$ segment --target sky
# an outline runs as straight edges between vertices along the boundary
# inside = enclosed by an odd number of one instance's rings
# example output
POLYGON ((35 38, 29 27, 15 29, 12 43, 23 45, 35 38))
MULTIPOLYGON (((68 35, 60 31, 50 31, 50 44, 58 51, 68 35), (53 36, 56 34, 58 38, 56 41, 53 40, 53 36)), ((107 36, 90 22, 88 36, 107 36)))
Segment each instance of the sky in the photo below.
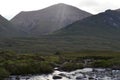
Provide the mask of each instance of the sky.
POLYGON ((45 8, 54 4, 61 3, 63 3, 75 6, 81 9, 91 13, 93 14, 97 14, 98 13, 103 12, 108 9, 112 9, 112 10, 120 8, 120 0, 0 0, 0 14, 9 20, 15 16, 17 14, 22 11, 26 11, 39 10, 45 8))

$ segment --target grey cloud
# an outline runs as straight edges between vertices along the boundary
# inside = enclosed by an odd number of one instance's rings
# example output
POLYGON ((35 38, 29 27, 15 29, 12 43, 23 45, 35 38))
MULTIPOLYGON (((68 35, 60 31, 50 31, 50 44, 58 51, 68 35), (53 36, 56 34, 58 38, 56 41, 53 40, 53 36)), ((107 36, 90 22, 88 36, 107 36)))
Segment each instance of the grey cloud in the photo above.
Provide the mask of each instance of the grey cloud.
POLYGON ((81 0, 81 2, 79 4, 79 8, 82 8, 89 12, 93 13, 94 14, 98 13, 103 12, 108 9, 116 9, 119 7, 115 5, 110 1, 108 0, 104 1, 106 0, 81 0))
POLYGON ((80 2, 80 6, 92 6, 90 7, 94 6, 98 6, 100 4, 96 1, 94 0, 90 1, 92 0, 84 0, 83 2, 83 0, 80 2))

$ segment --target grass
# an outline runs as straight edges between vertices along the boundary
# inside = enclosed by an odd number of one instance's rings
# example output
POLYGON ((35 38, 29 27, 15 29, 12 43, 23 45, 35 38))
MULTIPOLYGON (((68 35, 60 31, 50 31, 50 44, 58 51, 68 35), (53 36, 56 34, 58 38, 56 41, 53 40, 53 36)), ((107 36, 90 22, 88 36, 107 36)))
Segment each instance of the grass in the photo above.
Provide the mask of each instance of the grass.
POLYGON ((17 53, 43 53, 45 54, 50 53, 48 54, 54 53, 58 51, 63 52, 80 52, 82 50, 100 50, 104 51, 102 50, 119 51, 120 49, 120 45, 119 47, 120 43, 119 40, 114 39, 104 38, 105 39, 98 37, 89 37, 81 36, 77 36, 73 35, 75 36, 59 37, 61 36, 55 37, 49 36, 45 37, 44 35, 44 37, 34 38, 10 38, 0 39, 0 50, 12 50, 16 52, 17 53))

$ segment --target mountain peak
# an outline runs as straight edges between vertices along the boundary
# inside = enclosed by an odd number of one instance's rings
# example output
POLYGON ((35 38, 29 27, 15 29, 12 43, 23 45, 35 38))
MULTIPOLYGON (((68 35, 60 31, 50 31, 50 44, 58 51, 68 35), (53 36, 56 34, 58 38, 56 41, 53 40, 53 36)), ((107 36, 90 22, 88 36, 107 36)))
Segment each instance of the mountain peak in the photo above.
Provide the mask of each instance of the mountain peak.
POLYGON ((22 11, 18 14, 22 14, 30 12, 35 12, 35 13, 39 11, 40 11, 40 12, 48 9, 51 10, 57 11, 60 10, 58 11, 65 9, 63 10, 70 8, 68 9, 72 8, 76 9, 74 8, 79 9, 75 7, 74 6, 63 3, 59 3, 45 8, 43 9, 31 11, 22 11))
POLYGON ((109 9, 104 12, 108 13, 114 11, 110 9, 109 9))
MULTIPOLYGON (((68 4, 63 3, 54 4, 57 6, 73 6, 68 4)), ((53 4, 53 6, 54 6, 54 5, 53 4)))
POLYGON ((63 5, 61 6, 65 5, 69 5, 64 3, 63 3, 59 3, 55 5, 63 5))
POLYGON ((73 8, 71 7, 77 8, 73 6, 68 4, 63 3, 59 3, 54 5, 51 7, 62 8, 71 8, 69 7, 73 8))

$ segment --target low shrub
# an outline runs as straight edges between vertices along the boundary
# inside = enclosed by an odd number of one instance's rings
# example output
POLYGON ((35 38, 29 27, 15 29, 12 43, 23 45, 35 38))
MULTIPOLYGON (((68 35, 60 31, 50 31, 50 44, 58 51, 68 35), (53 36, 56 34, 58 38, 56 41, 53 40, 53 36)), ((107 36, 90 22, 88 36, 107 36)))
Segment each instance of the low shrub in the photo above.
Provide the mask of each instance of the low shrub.
POLYGON ((65 71, 73 71, 74 70, 83 68, 83 64, 77 63, 72 63, 68 62, 66 63, 63 65, 62 65, 61 69, 65 71))
POLYGON ((98 67, 105 68, 110 68, 112 65, 112 63, 106 60, 98 60, 100 61, 96 61, 92 63, 92 66, 98 68, 98 67))
POLYGON ((4 78, 8 78, 9 76, 9 72, 4 69, 5 68, 0 68, 0 80, 4 80, 4 78))

